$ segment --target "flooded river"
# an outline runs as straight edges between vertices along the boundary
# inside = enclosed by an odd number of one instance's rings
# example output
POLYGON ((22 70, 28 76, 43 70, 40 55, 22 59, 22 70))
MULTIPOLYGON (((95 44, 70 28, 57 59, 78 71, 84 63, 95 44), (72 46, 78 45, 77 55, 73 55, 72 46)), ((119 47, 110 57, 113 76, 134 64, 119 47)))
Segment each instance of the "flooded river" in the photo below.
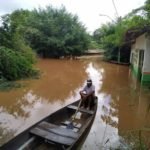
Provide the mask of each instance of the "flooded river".
POLYGON ((130 142, 132 139, 137 140, 141 137, 143 137, 145 143, 150 144, 150 89, 146 89, 140 86, 139 82, 132 76, 131 71, 128 66, 122 66, 103 62, 98 58, 89 58, 91 59, 75 60, 59 60, 47 59, 38 61, 37 66, 41 71, 41 75, 40 79, 34 79, 19 81, 23 86, 20 88, 14 89, 7 91, 0 92, 0 145, 1 145, 28 127, 60 108, 78 99, 79 97, 79 92, 85 84, 87 78, 91 78, 96 88, 96 94, 98 97, 98 108, 95 120, 90 132, 90 133, 81 149, 85 150, 115 149, 116 148, 127 149, 128 145, 126 143, 130 138, 130 142))

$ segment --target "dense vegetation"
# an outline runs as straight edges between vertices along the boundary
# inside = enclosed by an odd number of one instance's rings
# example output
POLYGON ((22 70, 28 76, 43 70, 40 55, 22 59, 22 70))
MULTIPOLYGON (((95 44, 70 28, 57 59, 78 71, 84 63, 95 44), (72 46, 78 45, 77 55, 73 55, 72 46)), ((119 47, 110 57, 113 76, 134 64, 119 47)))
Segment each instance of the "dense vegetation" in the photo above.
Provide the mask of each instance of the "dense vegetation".
POLYGON ((12 50, 5 47, 0 47, 0 53, 1 59, 0 64, 1 76, 4 77, 9 80, 18 79, 21 77, 25 77, 33 75, 36 71, 33 70, 32 64, 27 58, 24 54, 23 52, 15 51, 12 50))
POLYGON ((35 56, 31 49, 26 43, 24 38, 23 37, 23 30, 24 28, 23 23, 25 22, 24 11, 22 11, 22 14, 20 14, 16 15, 16 12, 15 12, 10 15, 4 15, 2 18, 2 25, 0 28, 0 78, 3 80, 15 80, 21 78, 30 76, 36 73, 35 69, 32 66, 32 65, 35 61, 35 56))
POLYGON ((53 57, 57 58, 67 56, 74 56, 81 55, 84 51, 88 49, 88 47, 90 40, 90 36, 86 33, 86 29, 79 20, 78 17, 67 12, 64 7, 59 9, 55 9, 49 6, 45 9, 36 9, 32 11, 24 10, 17 10, 11 13, 12 14, 7 14, 1 17, 2 23, 0 30, 0 78, 2 79, 13 80, 30 76, 35 73, 35 69, 31 66, 35 61, 35 53, 43 57, 53 57))
POLYGON ((71 14, 66 11, 64 7, 58 10, 59 9, 53 9, 52 7, 48 7, 45 9, 34 10, 29 18, 28 25, 30 27, 27 31, 26 29, 25 37, 26 39, 34 50, 39 54, 45 57, 55 57, 57 58, 63 56, 67 56, 74 55, 72 56, 80 55, 88 48, 89 38, 88 33, 87 35, 86 30, 82 24, 78 21, 78 17, 71 14))
POLYGON ((105 51, 105 58, 108 60, 112 60, 124 62, 129 62, 130 50, 131 42, 133 41, 128 41, 126 35, 127 31, 135 28, 139 30, 145 27, 146 26, 150 25, 150 0, 145 1, 145 5, 139 8, 134 10, 123 18, 118 18, 115 20, 106 24, 104 24, 93 33, 93 36, 94 38, 100 45, 105 51))
POLYGON ((58 58, 67 56, 76 56, 81 55, 89 48, 100 48, 98 47, 105 49, 105 58, 109 60, 118 60, 124 62, 129 62, 130 46, 129 41, 126 41, 126 32, 130 29, 138 28, 142 28, 150 23, 150 0, 147 0, 144 6, 134 10, 123 18, 118 18, 114 21, 103 25, 98 29, 94 32, 92 37, 87 33, 85 28, 83 24, 79 21, 78 17, 67 12, 65 8, 56 9, 50 6, 49 6, 44 9, 35 9, 31 11, 25 10, 17 10, 11 13, 12 14, 7 14, 1 17, 0 36, 0 79, 11 80, 15 80, 21 78, 27 77, 35 74, 36 72, 33 66, 35 59, 36 54, 43 57, 49 57, 58 58))

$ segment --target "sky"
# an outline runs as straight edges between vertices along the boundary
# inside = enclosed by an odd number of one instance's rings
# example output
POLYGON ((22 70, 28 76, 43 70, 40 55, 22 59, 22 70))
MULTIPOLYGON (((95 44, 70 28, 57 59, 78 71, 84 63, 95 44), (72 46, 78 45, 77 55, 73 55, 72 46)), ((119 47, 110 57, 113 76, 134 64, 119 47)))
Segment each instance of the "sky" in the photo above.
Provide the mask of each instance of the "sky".
MULTIPOLYGON (((67 11, 72 13, 78 15, 80 21, 84 24, 87 29, 88 32, 91 33, 98 28, 103 24, 112 20, 115 20, 116 16, 117 18, 116 14, 112 0, 0 0, 0 16, 7 13, 10 13, 15 10, 20 8, 32 10, 32 9, 41 7, 43 8, 48 5, 51 5, 56 8, 60 8, 62 5, 66 7, 67 11), (100 16, 100 14, 103 14, 107 16, 100 16)), ((144 5, 145 1, 146 0, 114 0, 118 13, 119 16, 123 16, 132 11, 132 10, 141 6, 144 5)))

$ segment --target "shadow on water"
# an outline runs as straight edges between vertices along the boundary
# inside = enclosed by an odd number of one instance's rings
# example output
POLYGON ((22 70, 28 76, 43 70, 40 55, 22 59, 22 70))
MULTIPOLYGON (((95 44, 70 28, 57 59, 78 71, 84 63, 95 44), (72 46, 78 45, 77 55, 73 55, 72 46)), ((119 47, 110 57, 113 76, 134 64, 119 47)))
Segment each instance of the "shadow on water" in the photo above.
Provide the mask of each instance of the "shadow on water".
POLYGON ((26 86, 6 92, 0 92, 0 144, 5 142, 25 129, 49 114, 66 105, 78 99, 79 97, 79 92, 86 82, 86 78, 91 78, 96 88, 96 94, 98 97, 98 108, 95 120, 89 135, 82 147, 83 150, 115 149, 116 148, 126 149, 130 146, 127 145, 128 141, 127 140, 129 136, 133 138, 137 137, 139 143, 139 135, 147 137, 145 143, 149 144, 150 142, 148 130, 150 126, 150 93, 148 89, 141 87, 138 81, 131 74, 129 67, 101 62, 99 58, 92 58, 89 60, 39 60, 37 66, 43 71, 41 78, 38 80, 31 80, 19 81, 22 83, 26 85, 26 86))

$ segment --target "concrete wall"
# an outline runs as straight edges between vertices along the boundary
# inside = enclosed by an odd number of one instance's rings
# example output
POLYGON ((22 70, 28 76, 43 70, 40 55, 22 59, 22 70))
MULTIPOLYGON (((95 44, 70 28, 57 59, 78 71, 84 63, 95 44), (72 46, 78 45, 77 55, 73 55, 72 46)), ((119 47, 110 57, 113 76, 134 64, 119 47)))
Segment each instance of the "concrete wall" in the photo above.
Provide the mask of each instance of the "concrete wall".
POLYGON ((135 49, 140 49, 138 50, 142 49, 145 50, 146 48, 146 40, 145 42, 146 38, 146 34, 143 34, 137 38, 136 41, 135 45, 135 49))
POLYGON ((144 55, 143 69, 143 72, 150 72, 150 37, 147 37, 145 43, 146 41, 146 49, 144 55))
POLYGON ((146 33, 142 35, 137 38, 135 44, 132 45, 131 54, 130 61, 132 68, 132 70, 135 76, 137 77, 141 76, 139 74, 141 73, 142 74, 141 81, 142 84, 150 84, 150 35, 149 37, 146 33), (140 50, 144 50, 144 56, 143 67, 141 71, 139 68, 139 54, 140 50))
POLYGON ((141 71, 139 69, 139 51, 141 50, 145 50, 145 46, 146 48, 145 43, 145 34, 144 34, 140 36, 136 39, 136 42, 132 45, 131 54, 130 62, 131 64, 133 74, 138 78, 140 78, 141 74, 141 71))
POLYGON ((134 75, 137 77, 139 76, 139 71, 140 73, 139 68, 139 51, 141 50, 145 50, 146 49, 145 34, 144 34, 140 36, 136 39, 136 42, 132 45, 131 52, 130 61, 134 75))
POLYGON ((144 55, 143 69, 142 72, 143 70, 142 81, 145 85, 146 84, 148 83, 149 85, 150 82, 150 36, 146 36, 146 40, 145 41, 146 45, 146 49, 144 55))

